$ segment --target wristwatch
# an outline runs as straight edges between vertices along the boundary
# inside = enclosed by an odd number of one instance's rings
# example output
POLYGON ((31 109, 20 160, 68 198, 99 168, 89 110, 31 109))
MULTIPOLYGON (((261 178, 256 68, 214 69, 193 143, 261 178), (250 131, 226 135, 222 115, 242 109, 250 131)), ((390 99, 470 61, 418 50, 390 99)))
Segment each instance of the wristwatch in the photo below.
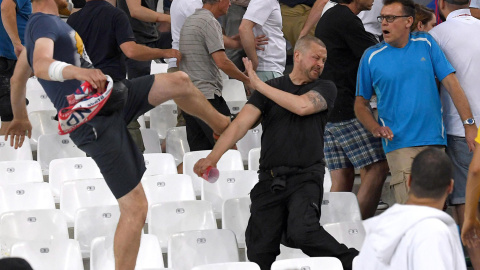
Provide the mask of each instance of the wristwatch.
POLYGON ((475 124, 475 119, 471 118, 469 118, 464 121, 463 122, 464 125, 471 125, 475 124))

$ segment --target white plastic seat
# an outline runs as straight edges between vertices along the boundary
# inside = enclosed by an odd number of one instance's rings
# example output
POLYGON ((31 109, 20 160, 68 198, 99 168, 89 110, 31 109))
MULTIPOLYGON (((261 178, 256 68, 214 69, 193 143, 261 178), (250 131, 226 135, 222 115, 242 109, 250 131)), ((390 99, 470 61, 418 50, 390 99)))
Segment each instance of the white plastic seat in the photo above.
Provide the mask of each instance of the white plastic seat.
MULTIPOLYGON (((205 150, 203 151, 196 151, 185 153, 183 161, 183 173, 191 176, 192 178, 194 189, 197 196, 201 196, 201 187, 202 181, 206 181, 204 179, 197 176, 193 171, 194 164, 200 159, 206 157, 212 150, 205 150)), ((228 150, 220 159, 217 165, 218 171, 243 170, 244 168, 243 163, 240 152, 237 150, 228 150)))
POLYGON ((222 212, 222 228, 231 230, 235 233, 237 241, 239 248, 245 248, 245 233, 248 223, 250 216, 250 208, 251 202, 250 197, 244 197, 242 198, 235 198, 226 200, 223 205, 222 212))
POLYGON ((40 165, 37 161, 29 160, 20 160, 16 161, 4 161, 0 162, 0 185, 31 182, 43 182, 43 177, 40 165))
POLYGON ((259 125, 258 126, 252 129, 248 130, 245 136, 238 141, 236 145, 242 156, 242 161, 243 159, 244 164, 247 164, 248 160, 249 151, 255 148, 259 148, 261 145, 262 127, 263 126, 259 125))
POLYGON ((272 265, 271 270, 344 270, 340 260, 336 258, 332 257, 310 257, 308 258, 302 258, 283 260, 279 260, 275 261, 272 265))
POLYGON ((210 183, 206 181, 202 181, 201 199, 212 202, 214 212, 217 219, 221 219, 222 206, 225 201, 229 199, 249 196, 252 189, 258 181, 258 176, 257 171, 241 170, 239 171, 224 171, 220 172, 218 180, 214 183, 210 183))
MULTIPOLYGON (((142 269, 163 269, 164 265, 163 257, 157 240, 155 236, 147 234, 142 234, 141 237, 140 246, 136 263, 135 269, 139 270, 142 269)), ((90 266, 90 270, 115 270, 115 265, 113 249, 113 235, 109 236, 98 237, 93 240, 91 245, 90 266)))
POLYGON ((55 110, 54 105, 48 97, 45 91, 36 78, 31 78, 27 81, 26 90, 26 97, 30 103, 27 106, 27 112, 30 113, 34 111, 45 110, 55 110))
POLYGON ((219 70, 222 78, 222 81, 229 80, 229 77, 226 73, 221 70, 219 70))
POLYGON ((74 226, 74 239, 79 241, 80 248, 82 253, 82 257, 85 258, 90 256, 90 247, 92 240, 98 237, 111 235, 115 232, 120 216, 120 210, 118 205, 109 205, 107 206, 101 206, 81 208, 76 211, 74 226))
POLYGON ((17 242, 26 241, 45 240, 64 239, 68 239, 69 237, 66 219, 61 211, 56 209, 41 209, 39 210, 29 210, 9 212, 3 213, 0 217, 0 244, 1 250, 0 257, 10 255, 11 246, 17 242))
POLYGON ((353 222, 343 222, 326 224, 322 227, 330 234, 340 243, 344 244, 350 248, 354 248, 360 251, 364 241, 366 234, 362 221, 355 221, 353 222))
POLYGON ((168 64, 164 63, 158 63, 153 60, 152 59, 151 66, 151 74, 166 73, 167 73, 168 68, 168 64))
POLYGON ((173 234, 169 239, 168 248, 168 266, 176 270, 190 270, 196 266, 207 264, 230 262, 238 262, 239 260, 238 250, 234 233, 229 230, 220 230, 208 230, 190 231, 173 234))
POLYGON ((44 175, 48 175, 50 162, 55 159, 77 157, 86 157, 86 154, 75 145, 68 135, 50 134, 41 135, 38 139, 37 152, 37 159, 41 165, 42 171, 44 175))
POLYGON ((146 170, 143 176, 154 175, 164 175, 177 174, 177 170, 174 159, 172 155, 167 153, 150 153, 142 155, 144 156, 146 170))
POLYGON ((196 198, 194 193, 192 181, 190 176, 181 174, 174 174, 172 175, 160 175, 146 176, 142 179, 142 183, 149 206, 159 203, 165 202, 178 201, 195 200, 196 198))
POLYGON ((259 170, 259 162, 261 150, 261 148, 253 148, 255 149, 251 149, 248 154, 248 170, 252 170, 257 171, 259 170))
POLYGON ((191 269, 194 270, 260 270, 260 268, 256 263, 250 262, 231 262, 229 263, 224 263, 210 264, 197 266, 191 269))
POLYGON ((235 79, 229 79, 223 81, 222 97, 224 98, 232 114, 236 114, 240 112, 247 100, 244 85, 242 82, 235 79))
POLYGON ((323 187, 324 189, 324 193, 326 192, 330 192, 332 184, 332 181, 330 172, 328 168, 326 166, 325 170, 324 179, 323 187))
POLYGON ((30 145, 30 141, 28 137, 25 137, 24 143, 23 144, 21 148, 15 149, 16 148, 10 146, 11 141, 10 140, 11 136, 6 142, 4 136, 0 136, 0 161, 4 161, 27 160, 33 160, 32 150, 30 145))
POLYGON ((33 151, 37 149, 38 139, 41 135, 50 134, 56 134, 58 131, 58 121, 54 119, 57 113, 57 110, 40 110, 38 111, 33 111, 28 114, 28 117, 32 126, 32 134, 30 142, 31 146, 33 151))
POLYGON ((217 229, 217 226, 213 212, 211 202, 195 200, 196 201, 188 201, 168 202, 156 204, 150 207, 150 219, 148 223, 148 230, 149 234, 155 235, 158 239, 161 248, 163 252, 167 251, 169 237, 173 234, 185 231, 213 229, 217 229))
POLYGON ((292 248, 285 246, 282 243, 280 246, 280 253, 277 257, 276 259, 277 261, 280 260, 295 259, 300 258, 309 258, 309 256, 304 253, 303 252, 301 249, 292 248))
POLYGON ((151 129, 146 129, 140 128, 145 149, 144 153, 162 153, 162 151, 160 143, 160 139, 156 131, 151 129))
POLYGON ((323 195, 323 199, 321 209, 321 213, 320 224, 323 225, 331 223, 344 222, 353 221, 357 221, 361 220, 361 215, 360 210, 357 199, 354 193, 348 192, 325 192, 323 195))
POLYGON ((20 184, 0 185, 0 215, 6 212, 24 210, 47 209, 55 209, 55 205, 52 193, 48 183, 18 183, 20 184))
POLYGON ((166 134, 168 129, 176 126, 177 122, 177 117, 178 113, 177 106, 173 101, 168 101, 161 104, 150 110, 150 128, 156 131, 161 139, 166 139, 166 134))
POLYGON ((171 154, 174 156, 175 162, 177 166, 183 162, 183 157, 185 153, 190 152, 189 146, 186 133, 186 127, 175 127, 167 129, 166 142, 166 152, 171 154))
POLYGON ((83 179, 85 180, 80 180, 64 182, 61 189, 60 200, 60 210, 62 210, 66 216, 69 227, 73 227, 74 223, 75 214, 78 209, 89 207, 98 206, 117 205, 119 204, 107 185, 104 179, 83 179))
POLYGON ((12 246, 12 257, 19 257, 23 258, 36 270, 84 270, 82 258, 80 252, 79 246, 77 241, 72 239, 64 239, 60 240, 36 241, 21 242, 12 246))

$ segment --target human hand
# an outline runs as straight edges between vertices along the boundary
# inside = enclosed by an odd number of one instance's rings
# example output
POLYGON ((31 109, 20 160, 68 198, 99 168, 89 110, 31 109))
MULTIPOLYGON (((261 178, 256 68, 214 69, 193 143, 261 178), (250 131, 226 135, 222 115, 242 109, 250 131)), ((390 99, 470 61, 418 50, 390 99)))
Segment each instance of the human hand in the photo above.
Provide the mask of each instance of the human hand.
POLYGON ((264 35, 260 35, 255 37, 255 44, 256 50, 264 50, 264 47, 261 45, 265 45, 269 43, 268 42, 269 38, 264 35))
POLYGON ((465 219, 461 231, 461 238, 463 242, 463 244, 470 248, 473 248, 478 246, 480 242, 480 236, 479 238, 480 230, 480 223, 477 217, 474 219, 465 219))
POLYGON ((10 136, 10 145, 16 149, 17 149, 22 146, 25 139, 25 136, 28 136, 28 138, 31 138, 32 127, 30 122, 28 118, 22 119, 18 119, 14 118, 6 131, 5 136, 5 141, 8 141, 8 137, 10 136))
POLYGON ((203 158, 197 161, 197 162, 194 166, 193 170, 195 174, 197 174, 200 178, 205 173, 208 167, 212 167, 216 168, 216 163, 212 161, 207 157, 207 158, 203 158))
POLYGON ((465 125, 465 138, 470 152, 474 151, 475 147, 475 139, 477 135, 477 132, 478 130, 476 125, 465 125))
POLYGON ((258 81, 261 81, 258 77, 254 69, 254 65, 251 60, 250 60, 246 57, 242 58, 245 68, 246 75, 250 78, 250 82, 249 86, 247 83, 247 87, 248 87, 251 89, 257 89, 256 83, 258 83, 258 81))
POLYGON ((106 77, 100 69, 86 69, 82 68, 79 72, 76 73, 75 79, 82 81, 86 81, 90 83, 94 89, 96 89, 101 92, 105 90, 107 78, 106 77))
POLYGON ((175 58, 177 59, 176 63, 178 68, 180 62, 182 58, 182 55, 179 50, 173 49, 164 49, 163 52, 164 52, 163 57, 166 58, 175 58))
POLYGON ((386 127, 380 126, 376 128, 372 131, 372 133, 374 137, 378 137, 385 138, 391 141, 393 140, 394 135, 390 128, 385 126, 386 127))

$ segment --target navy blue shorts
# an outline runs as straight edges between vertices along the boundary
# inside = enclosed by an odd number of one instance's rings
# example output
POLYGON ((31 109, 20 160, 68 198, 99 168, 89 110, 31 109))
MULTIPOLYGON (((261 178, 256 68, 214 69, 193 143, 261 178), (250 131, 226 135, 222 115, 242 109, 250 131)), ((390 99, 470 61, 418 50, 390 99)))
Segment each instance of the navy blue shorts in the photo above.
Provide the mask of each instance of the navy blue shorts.
POLYGON ((118 199, 127 194, 137 186, 141 179, 146 169, 143 156, 132 139, 127 129, 127 124, 154 107, 148 103, 148 95, 153 84, 155 76, 149 75, 130 80, 123 81, 128 89, 128 97, 124 109, 107 116, 97 116, 71 133, 70 137, 75 144, 95 161, 114 196, 118 199))

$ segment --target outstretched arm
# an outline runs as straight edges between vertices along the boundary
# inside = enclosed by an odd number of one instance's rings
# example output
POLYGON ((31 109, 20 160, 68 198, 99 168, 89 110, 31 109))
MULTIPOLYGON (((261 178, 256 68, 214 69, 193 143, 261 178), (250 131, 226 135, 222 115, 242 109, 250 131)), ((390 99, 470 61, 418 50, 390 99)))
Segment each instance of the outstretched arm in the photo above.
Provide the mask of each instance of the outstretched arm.
POLYGON ((131 17, 145 22, 169 22, 170 24, 171 20, 170 15, 162 13, 157 12, 141 5, 141 0, 126 0, 126 1, 130 14, 131 17))
POLYGON ((176 58, 179 62, 181 59, 181 55, 179 51, 175 49, 165 49, 151 48, 147 46, 139 44, 134 41, 128 41, 121 44, 120 47, 122 51, 128 58, 133 59, 139 61, 146 61, 161 58, 176 58))
POLYGON ((321 17, 323 12, 323 10, 328 1, 329 0, 316 0, 305 23, 300 33, 299 38, 300 38, 307 35, 313 28, 317 24, 321 17))

